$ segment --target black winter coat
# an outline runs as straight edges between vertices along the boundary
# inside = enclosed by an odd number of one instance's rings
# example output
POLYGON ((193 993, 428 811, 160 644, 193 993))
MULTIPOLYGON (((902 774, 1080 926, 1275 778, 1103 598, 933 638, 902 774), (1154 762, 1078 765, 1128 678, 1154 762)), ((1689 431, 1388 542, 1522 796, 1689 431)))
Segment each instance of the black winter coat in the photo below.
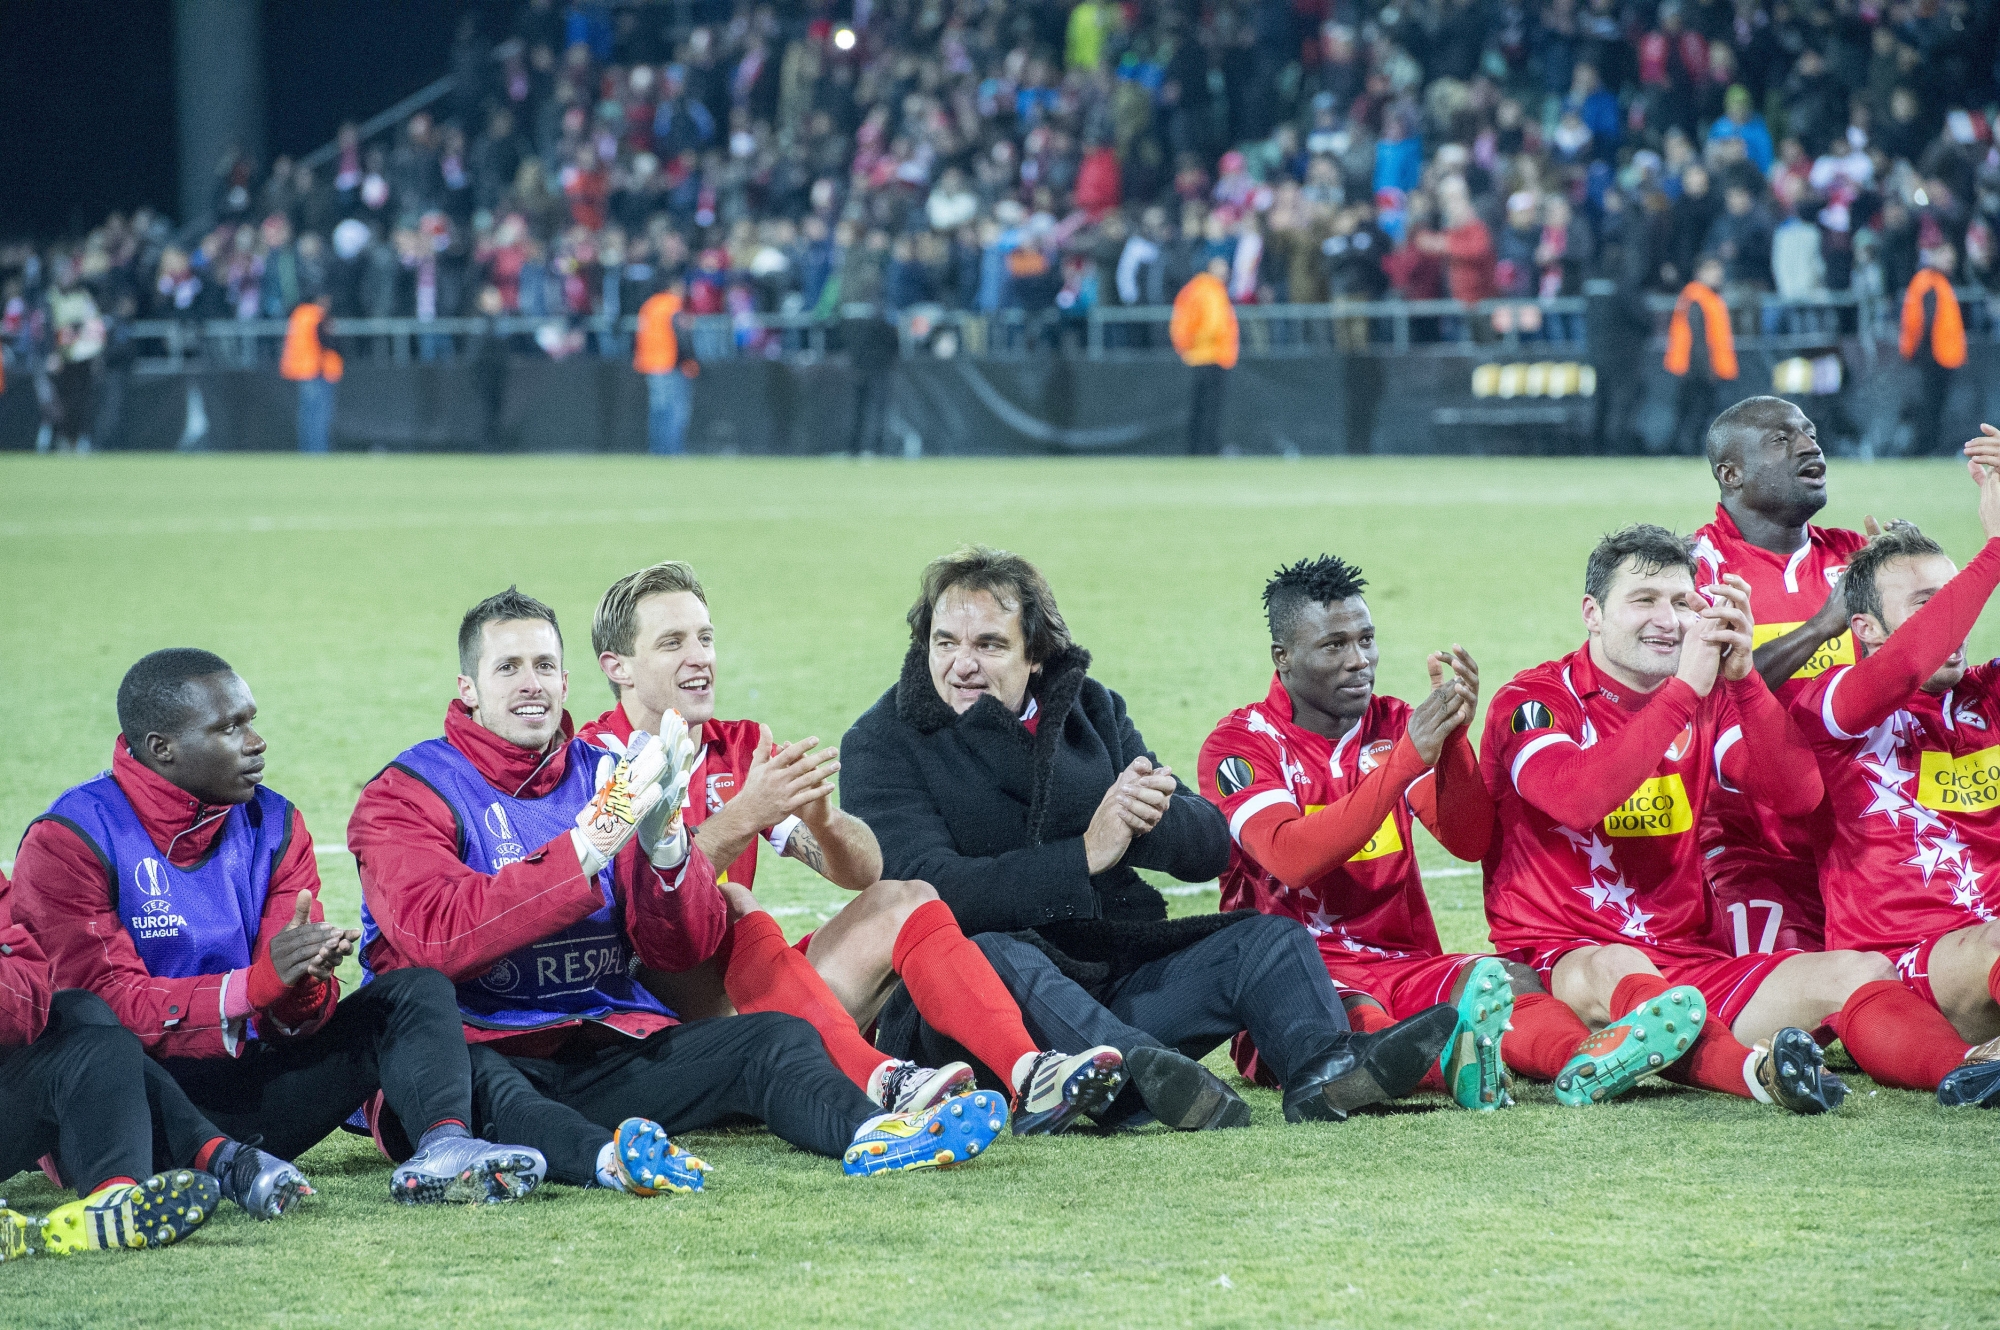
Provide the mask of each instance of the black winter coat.
POLYGON ((1230 850, 1226 822, 1215 806, 1181 784, 1156 829, 1136 839, 1120 863, 1093 877, 1088 871, 1083 836, 1106 791, 1126 765, 1142 754, 1157 763, 1127 714, 1122 698, 1087 675, 1089 653, 1073 645, 1045 662, 1036 691, 1040 711, 1034 733, 989 695, 959 716, 938 697, 930 677, 926 651, 916 644, 906 658, 900 681, 854 724, 841 744, 843 809, 869 823, 882 847, 885 877, 928 881, 951 908, 965 934, 1032 930, 1054 950, 1115 974, 1190 944, 1234 918, 1212 915, 1166 921, 1165 900, 1133 870, 1160 870, 1186 882, 1213 879, 1226 867, 1230 850))

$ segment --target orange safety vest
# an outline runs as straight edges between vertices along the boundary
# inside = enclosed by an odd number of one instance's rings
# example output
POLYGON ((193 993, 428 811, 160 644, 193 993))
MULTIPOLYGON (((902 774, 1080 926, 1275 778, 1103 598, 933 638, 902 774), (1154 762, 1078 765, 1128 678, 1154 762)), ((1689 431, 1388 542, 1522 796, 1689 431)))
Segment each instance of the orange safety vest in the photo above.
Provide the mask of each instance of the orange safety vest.
POLYGON ((638 313, 633 368, 641 374, 660 374, 673 372, 678 362, 678 344, 672 321, 682 308, 682 298, 662 291, 650 297, 641 306, 638 313))
POLYGON ((1925 293, 1935 293, 1935 310, 1931 332, 1931 351, 1937 365, 1952 370, 1963 365, 1966 359, 1966 343, 1961 309, 1948 279, 1936 269, 1920 269, 1908 286, 1901 314, 1900 353, 1906 359, 1913 359, 1921 342, 1925 320, 1923 306, 1925 293))
POLYGON ((280 373, 286 379, 297 381, 323 379, 331 383, 339 382, 345 365, 338 353, 322 347, 319 336, 319 328, 327 312, 319 305, 308 301, 297 306, 289 317, 288 328, 281 356, 280 373))
POLYGON ((1186 365, 1195 366, 1213 364, 1232 369, 1238 361, 1239 343, 1238 321, 1223 283, 1207 272, 1200 272, 1190 279, 1175 298, 1169 329, 1171 343, 1186 365))
POLYGON ((1713 289, 1698 281, 1690 281, 1679 295, 1670 321, 1664 367, 1671 374, 1684 377, 1691 370, 1692 334, 1687 312, 1691 304, 1700 305, 1710 368, 1718 379, 1734 381, 1738 376, 1739 370, 1727 308, 1722 299, 1713 289))

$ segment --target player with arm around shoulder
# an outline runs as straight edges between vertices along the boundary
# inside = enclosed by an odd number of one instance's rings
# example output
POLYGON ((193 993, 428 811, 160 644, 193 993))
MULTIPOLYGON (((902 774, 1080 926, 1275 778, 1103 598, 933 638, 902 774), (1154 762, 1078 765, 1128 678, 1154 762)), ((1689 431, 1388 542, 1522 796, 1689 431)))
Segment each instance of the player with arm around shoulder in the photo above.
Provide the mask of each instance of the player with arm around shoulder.
POLYGON ((1850 1001, 1877 1019, 1838 1025, 1845 1044, 1879 1081, 1908 1088, 1931 1089, 1948 1105, 2000 1106, 2000 847, 2000 661, 1967 666, 1964 643, 2000 578, 2000 433, 1989 426, 1967 446, 1985 544, 1961 572, 1935 541, 1907 523, 1895 523, 1851 558, 1842 591, 1859 660, 1818 677, 1793 700, 1793 716, 1814 747, 1833 808, 1835 834, 1820 859, 1829 943, 1879 954, 1893 962, 1898 983, 1870 984, 1850 1001))
MULTIPOLYGON (((1486 907, 1495 949, 1537 969, 1549 991, 1594 1025, 1639 1005, 1678 1008, 1672 1042, 1688 1044, 1668 1077, 1811 1114, 1837 1108, 1847 1088, 1828 1072, 1810 1034, 1861 986, 1888 975, 1881 958, 1853 951, 1731 956, 1716 943, 1695 831, 1711 789, 1725 783, 1791 817, 1812 811, 1824 791, 1805 743, 1752 665, 1752 624, 1743 580, 1727 575, 1708 599, 1695 589, 1697 565, 1684 538, 1656 526, 1636 525, 1604 537, 1588 559, 1582 609, 1588 640, 1577 652, 1523 672, 1498 692, 1487 718, 1481 766, 1496 802, 1497 832, 1485 862, 1486 907)), ((1615 1059, 1635 1041, 1621 1036, 1615 1047, 1594 1050, 1615 1059)))

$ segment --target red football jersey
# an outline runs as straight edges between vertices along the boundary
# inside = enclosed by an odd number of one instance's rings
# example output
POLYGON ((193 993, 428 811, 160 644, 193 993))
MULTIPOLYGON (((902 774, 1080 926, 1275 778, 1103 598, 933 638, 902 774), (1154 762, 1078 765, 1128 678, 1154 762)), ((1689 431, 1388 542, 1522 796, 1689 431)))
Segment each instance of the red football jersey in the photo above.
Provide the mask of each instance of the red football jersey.
MULTIPOLYGON (((1823 944, 1823 910, 1819 897, 1817 851, 1833 834, 1826 806, 1805 818, 1785 818, 1726 786, 1716 787, 1705 811, 1700 834, 1726 948, 1737 952, 1768 951, 1781 943, 1815 948, 1823 944)), ((1786 557, 1748 543, 1726 510, 1717 505, 1715 520, 1695 532, 1694 547, 1704 589, 1718 582, 1725 573, 1739 575, 1750 585, 1754 643, 1760 645, 1795 630, 1817 613, 1844 571, 1849 557, 1867 542, 1862 534, 1845 529, 1808 526, 1806 543, 1786 557)), ((1844 633, 1824 646, 1776 691, 1781 701, 1789 702, 1813 680, 1839 666, 1853 664, 1856 658, 1851 633, 1844 633)))
POLYGON ((1793 716, 1815 749, 1834 814, 1834 836, 1820 858, 1829 947, 1902 953, 1924 940, 1994 919, 2000 907, 2000 717, 2000 661, 1969 669, 1956 688, 1940 696, 1916 690, 1901 707, 1858 735, 1841 731, 1831 701, 1852 669, 1842 668, 1819 677, 1794 703, 1793 716))
POLYGON ((1484 865, 1485 902, 1493 945, 1503 955, 1535 954, 1566 945, 1635 944, 1681 960, 1725 955, 1715 944, 1696 830, 1725 752, 1743 747, 1741 722, 1723 684, 1693 703, 1691 715, 1651 772, 1599 825, 1565 827, 1521 796, 1518 786, 1523 767, 1539 753, 1559 745, 1588 749, 1612 737, 1661 697, 1659 692, 1627 698, 1594 668, 1587 645, 1565 657, 1524 671, 1496 692, 1487 714, 1480 765, 1498 812, 1496 835, 1484 865))
MULTIPOLYGON (((1240 843, 1241 828, 1259 811, 1283 803, 1309 815, 1347 795, 1388 756, 1407 729, 1410 705, 1397 698, 1374 695, 1361 721, 1337 742, 1293 724, 1291 698, 1276 677, 1265 701, 1238 709, 1222 719, 1203 745, 1197 760, 1198 787, 1228 818, 1232 841, 1230 862, 1221 879, 1221 909, 1250 908, 1299 920, 1313 933, 1323 950, 1392 957, 1435 957, 1443 952, 1422 886, 1412 836, 1413 810, 1407 789, 1373 838, 1345 863, 1309 882, 1285 884, 1249 857, 1240 843)), ((1433 778, 1426 770, 1413 785, 1433 778)))
MULTIPOLYGON (((745 780, 759 739, 760 723, 753 720, 710 720, 701 727, 703 746, 692 775, 683 820, 691 829, 724 807, 745 780)), ((614 706, 578 731, 578 737, 621 754, 634 729, 620 706, 614 706)), ((731 882, 752 890, 756 871, 759 839, 754 837, 738 858, 717 876, 717 882, 731 882)), ((762 829, 761 838, 781 855, 800 820, 790 815, 774 827, 762 829)))

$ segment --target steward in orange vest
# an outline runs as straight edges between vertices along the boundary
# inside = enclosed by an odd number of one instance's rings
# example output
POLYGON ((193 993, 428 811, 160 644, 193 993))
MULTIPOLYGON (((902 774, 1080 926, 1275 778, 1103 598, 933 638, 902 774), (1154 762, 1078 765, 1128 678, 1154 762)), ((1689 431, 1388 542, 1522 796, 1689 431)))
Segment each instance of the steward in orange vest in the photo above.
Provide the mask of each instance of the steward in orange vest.
POLYGON ((1175 297, 1169 330, 1172 346, 1189 366, 1218 365, 1225 369, 1235 367, 1239 351, 1239 331, 1238 322, 1223 281, 1212 272, 1201 272, 1191 279, 1175 297))
POLYGON ((1687 377, 1692 366, 1693 335, 1689 320, 1690 306, 1698 309, 1701 317, 1710 376, 1717 380, 1733 381, 1738 377, 1739 369, 1727 307, 1713 288, 1698 278, 1687 283, 1678 297, 1669 326, 1664 368, 1677 377, 1687 377))
POLYGON ((1925 322, 1925 297, 1930 295, 1934 301, 1934 313, 1931 319, 1930 354, 1936 364, 1943 369, 1957 369, 1965 363, 1967 351, 1962 312, 1948 277, 1934 268, 1923 268, 1916 273, 1908 286, 1902 308, 1899 345, 1901 355, 1907 360, 1915 360, 1923 338, 1925 322))
POLYGON ((329 383, 339 383, 344 369, 343 361, 338 353, 322 345, 320 334, 327 312, 323 297, 316 296, 299 304, 291 313, 281 356, 280 373, 286 379, 300 382, 321 379, 329 383))
POLYGON ((648 375, 669 373, 680 367, 685 374, 689 372, 682 364, 674 320, 683 308, 683 298, 669 290, 656 293, 643 302, 638 312, 633 367, 638 373, 648 375))

